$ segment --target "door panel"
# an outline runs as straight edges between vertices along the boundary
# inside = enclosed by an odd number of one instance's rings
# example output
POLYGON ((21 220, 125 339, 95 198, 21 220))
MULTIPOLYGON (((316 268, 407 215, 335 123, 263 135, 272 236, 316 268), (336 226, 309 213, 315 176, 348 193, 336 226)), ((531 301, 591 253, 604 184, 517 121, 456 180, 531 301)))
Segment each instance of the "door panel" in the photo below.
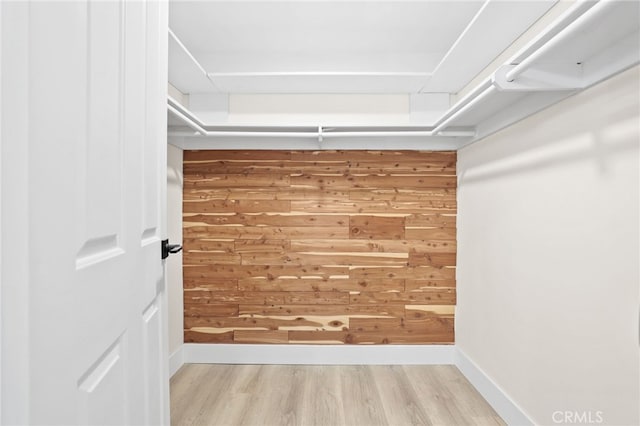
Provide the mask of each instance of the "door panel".
MULTIPOLYGON (((33 2, 3 6, 3 20, 12 19, 5 14, 18 13, 27 27, 18 35, 28 39, 28 61, 14 62, 15 72, 26 76, 27 88, 12 99, 3 99, 3 107, 25 96, 28 106, 12 115, 27 121, 22 140, 29 148, 24 152, 28 178, 15 185, 25 191, 27 199, 29 270, 25 282, 28 287, 28 321, 14 325, 28 334, 28 376, 29 390, 27 416, 31 424, 168 424, 168 366, 166 342, 164 268, 160 256, 160 241, 166 230, 162 218, 165 167, 162 151, 166 146, 166 115, 162 102, 166 89, 166 57, 167 3, 115 1, 103 2, 33 2)), ((6 62, 3 52, 3 75, 6 62)))
POLYGON ((87 4, 87 54, 86 77, 88 81, 85 105, 85 112, 87 116, 86 159, 82 161, 84 172, 79 177, 79 181, 83 183, 85 199, 87 231, 89 239, 118 244, 118 235, 121 231, 123 209, 122 198, 123 170, 120 166, 122 158, 122 106, 125 94, 123 84, 125 70, 123 66, 123 41, 124 31, 122 19, 123 6, 120 2, 94 2, 87 4))
POLYGON ((78 72, 79 82, 86 83, 86 89, 80 93, 83 113, 86 117, 86 123, 79 124, 78 131, 86 130, 86 138, 82 138, 78 153, 76 185, 79 208, 83 210, 77 217, 84 231, 78 234, 80 244, 76 264, 80 268, 123 254, 122 243, 122 216, 123 210, 122 195, 123 171, 120 165, 122 158, 121 106, 124 94, 122 64, 122 44, 124 32, 121 20, 122 4, 108 2, 85 4, 82 12, 87 14, 86 23, 81 17, 78 23, 85 37, 83 51, 77 54, 85 59, 84 72, 78 72))
POLYGON ((122 338, 119 338, 81 378, 78 383, 78 424, 126 424, 128 407, 126 395, 126 367, 124 363, 122 338))

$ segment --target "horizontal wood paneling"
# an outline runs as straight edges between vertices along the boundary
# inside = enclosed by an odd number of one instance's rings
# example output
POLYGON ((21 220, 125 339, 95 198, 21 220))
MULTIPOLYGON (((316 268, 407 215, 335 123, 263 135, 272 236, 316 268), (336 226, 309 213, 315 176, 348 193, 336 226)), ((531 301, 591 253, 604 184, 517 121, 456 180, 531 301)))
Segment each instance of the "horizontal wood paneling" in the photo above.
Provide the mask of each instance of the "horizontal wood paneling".
POLYGON ((456 152, 375 151, 184 151, 184 263, 185 341, 209 343, 334 344, 421 344, 454 342, 455 271, 456 259, 456 152))

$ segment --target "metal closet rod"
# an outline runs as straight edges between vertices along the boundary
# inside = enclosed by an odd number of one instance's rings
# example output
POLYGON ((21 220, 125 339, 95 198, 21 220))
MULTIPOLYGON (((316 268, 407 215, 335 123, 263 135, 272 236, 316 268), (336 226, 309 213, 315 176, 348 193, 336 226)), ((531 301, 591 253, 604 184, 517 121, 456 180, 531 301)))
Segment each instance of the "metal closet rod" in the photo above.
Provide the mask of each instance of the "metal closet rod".
POLYGON ((262 137, 266 136, 279 137, 295 137, 299 138, 304 137, 311 137, 315 138, 318 137, 318 133, 314 132, 262 132, 240 131, 208 131, 189 117, 170 104, 168 104, 168 109, 170 111, 184 122, 198 134, 202 136, 225 136, 244 137, 251 136, 262 137))
POLYGON ((319 126, 317 131, 310 132, 254 131, 233 130, 217 131, 206 130, 204 123, 200 122, 196 116, 191 113, 170 96, 168 98, 168 110, 184 122, 189 127, 201 136, 218 137, 270 137, 315 138, 322 139, 327 138, 350 137, 394 137, 398 136, 409 137, 429 137, 438 135, 448 137, 470 137, 475 136, 475 132, 462 130, 456 131, 441 131, 436 129, 425 131, 408 130, 402 131, 327 131, 324 127, 319 126))
POLYGON ((595 0, 577 0, 574 5, 567 9, 550 24, 543 33, 540 33, 536 36, 525 46, 509 59, 508 64, 517 64, 540 48, 559 33, 570 24, 574 21, 595 4, 595 0))
MULTIPOLYGON (((601 6, 594 11, 593 0, 582 0, 558 18, 547 31, 536 39, 514 57, 518 58, 524 55, 525 59, 507 74, 507 80, 512 81, 519 75, 532 65, 537 58, 560 43, 574 31, 589 23, 593 16, 598 16, 611 6, 601 6)), ((455 104, 437 121, 433 133, 439 133, 456 119, 498 90, 494 82, 494 74, 486 79, 455 104)), ((613 3, 608 0, 603 0, 599 3, 613 3)))

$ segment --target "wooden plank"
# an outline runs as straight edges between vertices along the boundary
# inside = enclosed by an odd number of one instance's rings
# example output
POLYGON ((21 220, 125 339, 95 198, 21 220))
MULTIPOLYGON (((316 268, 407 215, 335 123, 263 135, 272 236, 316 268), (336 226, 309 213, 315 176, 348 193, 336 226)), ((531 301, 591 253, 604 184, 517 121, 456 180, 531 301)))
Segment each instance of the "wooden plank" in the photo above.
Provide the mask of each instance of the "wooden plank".
POLYGON ((431 317, 454 318, 455 309, 455 305, 405 305, 405 319, 419 320, 431 317))
POLYGON ((239 305, 235 304, 211 304, 207 305, 199 304, 194 304, 184 303, 184 313, 185 317, 234 317, 239 315, 239 305))
POLYGON ((405 225, 409 228, 456 228, 456 214, 440 214, 436 213, 434 214, 415 214, 407 215, 405 219, 405 225))
POLYGON ((203 289, 213 291, 234 291, 238 289, 238 279, 223 279, 209 278, 211 279, 183 278, 183 289, 203 289))
POLYGON ((338 305, 334 306, 330 305, 261 305, 241 304, 239 307, 239 314, 244 315, 283 316, 293 315, 300 316, 312 315, 315 316, 335 316, 346 315, 350 317, 398 317, 404 315, 406 308, 401 305, 379 305, 375 306, 367 305, 338 305))
POLYGON ((402 329, 384 334, 378 332, 324 331, 289 331, 289 343, 302 344, 426 344, 424 343, 450 344, 454 344, 454 333, 453 329, 430 332, 418 332, 411 330, 402 329))
POLYGON ((341 227, 312 227, 308 226, 298 227, 236 226, 229 226, 207 225, 209 226, 196 225, 192 226, 186 223, 183 229, 183 234, 185 238, 203 238, 236 239, 295 239, 310 238, 315 239, 324 236, 328 238, 349 238, 349 230, 347 226, 341 227))
POLYGON ((409 266, 456 266, 456 253, 419 252, 410 252, 409 255, 409 266))
POLYGON ((289 212, 291 209, 291 201, 275 200, 276 201, 255 200, 238 200, 235 204, 235 212, 253 213, 278 212, 289 212))
POLYGON ((365 216, 353 216, 349 218, 349 234, 351 239, 384 239, 397 240, 404 239, 404 225, 405 227, 404 217, 365 216))
POLYGON ((236 291, 225 291, 227 292, 205 290, 199 289, 184 289, 184 297, 185 303, 196 304, 200 303, 207 304, 280 304, 302 305, 325 304, 349 304, 350 300, 350 294, 346 292, 316 291, 312 292, 270 292, 264 291, 258 292, 236 291))
POLYGON ((291 152, 287 151, 265 150, 185 150, 183 154, 183 160, 185 164, 201 161, 221 160, 232 161, 249 161, 253 162, 260 161, 287 161, 292 159, 291 152))
POLYGON ((349 193, 348 197, 350 200, 367 201, 378 201, 382 200, 397 201, 423 201, 427 200, 440 201, 447 201, 451 203, 456 203, 456 190, 453 188, 438 189, 434 188, 413 188, 409 189, 397 188, 378 189, 372 188, 366 189, 348 189, 349 193))
MULTIPOLYGON (((211 200, 185 200, 183 202, 183 211, 191 213, 207 213, 236 212, 239 201, 231 199, 211 200)), ((290 204, 286 203, 286 210, 280 209, 279 211, 290 211, 290 204)))
POLYGON ((401 330, 384 334, 377 332, 350 333, 347 337, 347 343, 354 344, 423 344, 427 343, 432 344, 452 344, 455 342, 453 329, 440 332, 426 332, 420 333, 409 330, 401 330))
POLYGON ((232 161, 218 160, 211 160, 209 161, 185 162, 183 166, 184 173, 190 175, 213 174, 243 175, 254 174, 284 174, 301 173, 304 168, 298 167, 309 163, 303 163, 288 161, 256 161, 236 160, 232 161))
POLYGON ((239 212, 250 213, 279 212, 291 212, 291 201, 275 200, 237 200, 230 199, 226 200, 205 200, 197 201, 183 200, 183 211, 190 213, 241 213, 239 212))
POLYGON ((381 161, 387 164, 391 162, 407 162, 418 163, 422 161, 445 161, 455 165, 457 156, 455 151, 414 151, 410 150, 384 151, 377 151, 373 150, 369 151, 360 150, 356 151, 346 150, 323 150, 319 151, 292 151, 290 159, 293 161, 346 161, 350 164, 357 164, 363 162, 374 162, 381 161))
POLYGON ((261 330, 236 330, 234 333, 234 343, 257 344, 277 344, 288 343, 288 331, 276 330, 271 330, 267 331, 261 330))
POLYGON ((400 324, 394 327, 393 319, 384 319, 380 320, 376 319, 354 319, 356 326, 350 328, 349 333, 351 342, 356 343, 394 344, 417 343, 428 341, 434 343, 454 343, 454 322, 453 318, 434 317, 428 317, 415 320, 405 320, 400 324))
POLYGON ((241 255, 234 253, 207 251, 206 252, 200 251, 188 251, 183 254, 183 265, 200 264, 241 264, 241 255))
POLYGON ((411 279, 405 279, 405 291, 418 291, 427 290, 431 289, 435 287, 454 288, 456 287, 456 283, 454 279, 435 280, 411 279))
POLYGON ((288 187, 290 184, 290 176, 282 174, 259 174, 191 174, 185 175, 183 184, 184 188, 213 188, 220 187, 224 188, 237 187, 257 187, 261 188, 270 187, 288 187))
POLYGON ((331 292, 317 291, 315 292, 285 292, 284 295, 285 304, 296 305, 330 304, 331 305, 347 305, 350 301, 350 297, 349 293, 343 292, 331 292))
POLYGON ((404 280, 361 280, 345 279, 276 279, 272 280, 264 279, 243 279, 238 281, 238 289, 242 291, 344 291, 348 292, 351 291, 405 291, 404 280))
POLYGON ((349 270, 350 277, 358 279, 389 279, 394 278, 399 279, 403 279, 454 280, 455 278, 455 268, 433 267, 409 267, 405 268, 397 267, 362 267, 349 270))
POLYGON ((358 175, 369 174, 385 175, 420 174, 455 175, 456 171, 454 163, 442 161, 414 162, 396 162, 390 165, 386 160, 351 163, 344 161, 236 161, 211 160, 198 162, 184 162, 184 174, 209 174, 213 173, 224 174, 262 174, 285 173, 290 175, 311 174, 318 174, 323 175, 330 174, 341 175, 354 174, 358 175))
POLYGON ((334 265, 353 266, 364 265, 387 266, 405 266, 408 264, 409 254, 403 253, 314 253, 292 253, 287 254, 271 253, 251 253, 246 255, 242 255, 242 265, 249 265, 334 265))
POLYGON ((232 253, 235 251, 235 246, 234 241, 230 239, 224 240, 220 240, 201 238, 185 238, 182 243, 184 252, 193 251, 223 252, 232 253))
POLYGON ((439 241, 409 240, 386 240, 374 239, 370 240, 350 239, 339 239, 335 240, 327 239, 307 239, 303 240, 291 240, 290 243, 289 251, 294 252, 371 252, 408 253, 412 251, 426 251, 440 253, 455 253, 457 248, 455 241, 449 241, 445 240, 439 241))
POLYGON ((385 175, 381 176, 377 175, 354 175, 342 176, 332 175, 324 176, 306 174, 290 177, 290 185, 294 187, 305 188, 329 188, 339 189, 390 188, 455 188, 457 184, 456 175, 407 175, 393 176, 385 175))
POLYGON ((191 224, 216 225, 233 225, 256 226, 295 227, 313 226, 316 227, 340 227, 349 225, 349 215, 331 215, 301 214, 274 213, 268 214, 262 213, 256 214, 185 214, 183 220, 191 224))
MULTIPOLYGON (((290 201, 290 211, 298 213, 310 212, 319 213, 330 213, 339 214, 348 213, 352 214, 363 213, 379 213, 390 214, 394 213, 403 215, 421 213, 445 213, 456 214, 456 205, 455 201, 443 200, 428 200, 411 202, 387 201, 369 201, 335 200, 309 199, 307 200, 294 200, 290 201)), ((412 239, 422 239, 420 238, 409 238, 412 239)))
MULTIPOLYGON (((336 171, 345 174, 363 175, 367 174, 374 175, 409 175, 413 174, 424 175, 456 175, 456 166, 450 162, 426 160, 425 162, 415 162, 406 161, 390 163, 384 160, 382 161, 365 161, 350 164, 347 169, 343 170, 337 169, 336 171)), ((305 169, 303 173, 313 174, 313 169, 305 169)))
POLYGON ((295 277, 273 278, 258 277, 256 278, 247 278, 239 280, 239 288, 243 291, 350 291, 346 287, 349 280, 345 277, 334 279, 317 277, 305 278, 295 277))
POLYGON ((405 235, 407 239, 414 240, 443 240, 456 241, 456 228, 422 228, 406 227, 405 231, 405 235))
POLYGON ((436 288, 429 291, 395 292, 362 292, 358 294, 350 294, 350 299, 349 303, 354 304, 389 304, 393 303, 397 304, 442 305, 454 305, 456 302, 456 294, 455 289, 447 288, 436 288))
POLYGON ((409 318, 404 321, 404 326, 407 330, 411 330, 415 332, 422 333, 426 332, 429 333, 443 333, 452 332, 454 328, 454 319, 450 317, 444 317, 430 316, 425 318, 413 319, 409 318))
POLYGON ((316 278, 349 277, 349 267, 343 266, 305 265, 301 266, 277 265, 185 265, 183 269, 183 274, 185 279, 231 279, 254 278, 263 278, 272 279, 293 277, 304 278, 316 278))
POLYGON ((205 332, 189 330, 185 330, 184 335, 184 343, 233 343, 233 336, 234 332, 231 331, 220 333, 205 332))
POLYGON ((252 317, 232 317, 228 318, 207 316, 193 317, 185 317, 185 328, 189 329, 198 328, 209 328, 223 331, 240 329, 255 330, 277 330, 282 328, 293 329, 297 328, 308 329, 322 329, 324 323, 307 320, 303 318, 286 318, 252 317))
POLYGON ((189 303, 194 304, 198 303, 211 304, 232 304, 236 303, 251 304, 284 304, 287 293, 281 292, 254 292, 224 291, 226 292, 195 289, 184 289, 184 297, 185 303, 189 303))
POLYGON ((349 191, 345 191, 328 188, 324 190, 299 188, 284 187, 272 188, 268 189, 262 188, 185 188, 183 192, 183 201, 230 200, 278 200, 282 201, 291 200, 323 199, 330 200, 334 200, 349 199, 349 191))
POLYGON ((236 239, 234 246, 234 251, 239 254, 258 253, 280 253, 282 254, 290 250, 290 240, 266 240, 262 239, 256 240, 240 240, 236 239))
POLYGON ((394 331, 400 327, 404 327, 404 318, 351 318, 349 322, 349 331, 353 333, 358 332, 383 332, 394 331))

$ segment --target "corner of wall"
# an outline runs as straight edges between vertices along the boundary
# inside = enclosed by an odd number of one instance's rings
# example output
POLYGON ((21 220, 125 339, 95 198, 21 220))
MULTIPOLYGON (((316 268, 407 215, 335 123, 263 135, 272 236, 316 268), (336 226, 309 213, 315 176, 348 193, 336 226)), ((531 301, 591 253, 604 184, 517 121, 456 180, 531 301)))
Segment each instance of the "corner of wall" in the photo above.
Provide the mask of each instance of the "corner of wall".
POLYGON ((169 357, 169 376, 171 377, 185 364, 184 357, 184 345, 180 345, 169 357))
POLYGON ((458 347, 456 346, 454 354, 454 364, 474 387, 480 393, 503 420, 510 425, 533 425, 535 424, 523 410, 473 361, 458 347))

